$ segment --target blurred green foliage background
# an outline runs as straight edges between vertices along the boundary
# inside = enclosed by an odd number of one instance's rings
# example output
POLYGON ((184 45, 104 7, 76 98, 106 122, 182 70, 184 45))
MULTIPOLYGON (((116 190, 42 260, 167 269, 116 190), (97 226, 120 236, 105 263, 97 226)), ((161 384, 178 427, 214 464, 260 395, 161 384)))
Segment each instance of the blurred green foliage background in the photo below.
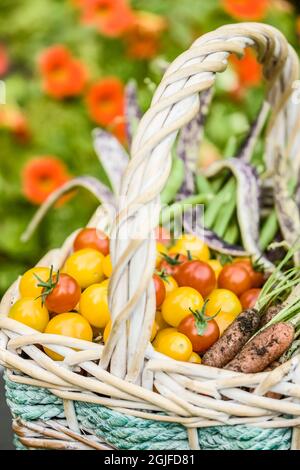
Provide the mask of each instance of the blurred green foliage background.
MULTIPOLYGON (((84 93, 79 97, 61 100, 54 99, 43 91, 40 74, 37 64, 39 55, 47 48, 56 44, 65 45, 75 57, 85 64, 91 83, 108 76, 117 76, 125 84, 131 77, 137 81, 139 89, 139 101, 144 111, 148 107, 152 92, 152 84, 159 82, 161 74, 158 65, 158 58, 169 61, 187 48, 198 36, 223 24, 238 21, 238 17, 227 12, 222 1, 216 0, 131 0, 130 7, 134 12, 145 11, 153 13, 165 19, 166 26, 157 39, 157 51, 148 58, 129 57, 123 37, 109 37, 90 25, 83 24, 80 20, 80 4, 85 0, 0 0, 0 43, 6 50, 10 65, 1 78, 6 83, 6 105, 1 104, 0 108, 7 106, 17 108, 26 121, 28 136, 20 140, 8 125, 0 125, 0 295, 17 276, 31 266, 51 247, 59 246, 70 232, 86 223, 97 205, 95 200, 82 190, 68 202, 52 210, 30 241, 25 244, 20 242, 20 236, 37 207, 25 198, 22 189, 22 172, 25 162, 37 156, 52 155, 63 161, 71 175, 92 175, 106 181, 93 150, 91 132, 96 125, 91 119, 87 110, 84 93)), ((220 79, 206 131, 207 139, 215 145, 221 154, 228 143, 228 136, 241 133, 255 115, 262 99, 262 87, 260 82, 253 87, 248 87, 238 96, 231 92, 233 77, 229 74, 226 78, 220 79)), ((287 1, 270 1, 262 20, 279 28, 299 51, 298 29, 299 23, 296 9, 287 1)), ((257 2, 252 0, 251 5, 255 8, 257 2)))

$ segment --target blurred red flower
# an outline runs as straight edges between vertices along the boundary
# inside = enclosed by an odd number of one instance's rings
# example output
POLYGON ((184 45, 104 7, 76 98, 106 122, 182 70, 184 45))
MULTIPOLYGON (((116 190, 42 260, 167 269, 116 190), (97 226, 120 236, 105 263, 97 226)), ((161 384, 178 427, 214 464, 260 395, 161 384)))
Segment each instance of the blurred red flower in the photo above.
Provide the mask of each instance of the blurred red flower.
POLYGON ((27 142, 30 137, 30 133, 26 117, 24 115, 17 107, 5 105, 0 107, 0 128, 6 129, 10 131, 17 140, 21 143, 27 142))
POLYGON ((9 62, 9 57, 6 49, 4 45, 0 44, 0 76, 2 76, 6 74, 9 68, 10 63, 9 62))
POLYGON ((55 98, 60 99, 79 95, 82 91, 87 81, 87 73, 83 64, 79 61, 73 58, 69 50, 64 45, 56 45, 45 50, 40 57, 39 63, 40 71, 43 77, 43 87, 46 93, 55 98))
POLYGON ((44 202, 51 193, 53 191, 61 186, 71 178, 64 164, 58 159, 52 156, 42 156, 40 157, 36 157, 28 161, 24 168, 23 167, 22 180, 23 192, 26 198, 31 202, 35 204, 40 204, 44 202))
POLYGON ((157 55, 159 48, 159 40, 162 33, 166 28, 167 24, 164 18, 156 14, 140 11, 135 13, 133 23, 129 30, 126 33, 127 51, 129 56, 139 59, 150 59, 157 55))
POLYGON ((111 37, 117 37, 121 35, 131 26, 134 17, 131 9, 126 0, 82 0, 79 5, 82 11, 82 23, 95 26, 101 34, 111 37))
POLYGON ((238 20, 260 20, 264 18, 267 12, 270 3, 269 0, 221 0, 221 3, 225 11, 234 18, 238 20))
POLYGON ((258 86, 262 81, 262 66, 258 62, 255 54, 252 49, 248 48, 245 51, 245 55, 240 60, 236 55, 231 56, 230 60, 233 66, 237 73, 241 87, 245 87, 258 86))
POLYGON ((99 125, 108 127, 122 142, 125 138, 124 113, 124 88, 122 83, 118 78, 112 77, 107 77, 107 78, 100 80, 91 87, 86 98, 89 113, 92 119, 99 125))

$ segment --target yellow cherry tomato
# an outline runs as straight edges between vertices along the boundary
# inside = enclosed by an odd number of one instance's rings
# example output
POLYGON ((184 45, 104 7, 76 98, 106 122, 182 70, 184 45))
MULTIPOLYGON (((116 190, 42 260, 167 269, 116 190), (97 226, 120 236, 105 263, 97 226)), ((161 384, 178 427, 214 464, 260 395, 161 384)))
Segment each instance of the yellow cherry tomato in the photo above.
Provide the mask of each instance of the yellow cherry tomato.
POLYGON ((82 316, 86 318, 91 325, 98 328, 104 328, 110 320, 110 314, 108 304, 108 280, 106 280, 101 283, 92 285, 87 288, 81 295, 79 306, 79 310, 82 316))
POLYGON ((105 327, 103 334, 103 341, 106 345, 106 343, 110 334, 111 330, 112 323, 110 319, 109 321, 105 327))
POLYGON ((163 278, 163 280, 165 287, 166 291, 166 295, 167 295, 171 292, 175 290, 178 286, 178 285, 175 279, 171 276, 167 276, 163 278))
MULTIPOLYGON (((55 334, 83 340, 88 341, 92 341, 93 336, 93 332, 91 327, 87 320, 77 313, 70 312, 59 314, 53 317, 48 324, 45 330, 45 334, 55 334)), ((45 347, 44 349, 47 355, 51 357, 54 360, 63 360, 63 357, 61 355, 54 352, 45 347)))
POLYGON ((37 299, 28 297, 24 297, 16 301, 16 302, 11 308, 8 316, 13 319, 30 327, 40 332, 44 332, 45 329, 49 321, 49 316, 48 311, 46 307, 42 305, 41 299, 37 299))
POLYGON ((161 309, 163 318, 168 324, 172 326, 177 327, 182 320, 187 316, 191 314, 190 309, 194 310, 198 310, 202 308, 203 304, 203 298, 199 292, 194 289, 190 287, 179 287, 167 295, 167 296, 162 305, 161 309))
POLYGON ((153 343, 154 348, 159 352, 179 361, 187 361, 192 353, 192 344, 188 337, 183 334, 176 331, 169 331, 169 332, 159 336, 159 332, 153 343))
POLYGON ((21 278, 19 286, 20 295, 23 297, 30 297, 35 298, 41 295, 43 288, 38 286, 39 282, 36 276, 38 276, 41 280, 45 282, 49 279, 50 275, 50 268, 46 267, 34 267, 25 272, 21 278))
POLYGON ((159 327, 155 320, 152 327, 152 328, 150 340, 150 342, 152 342, 156 336, 159 330, 159 327))
POLYGON ((189 356, 188 362, 193 363, 201 364, 202 361, 201 358, 197 353, 193 352, 192 353, 190 357, 189 356))
POLYGON ((168 254, 168 250, 166 246, 159 242, 157 242, 156 245, 157 252, 156 261, 156 267, 158 267, 163 259, 163 254, 168 254))
POLYGON ((159 330, 161 330, 168 327, 169 326, 165 321, 162 315, 161 311, 156 311, 155 320, 159 328, 159 330))
POLYGON ((176 332, 177 330, 176 328, 172 327, 166 327, 166 328, 159 330, 156 336, 155 340, 160 341, 165 335, 170 333, 171 332, 176 332))
POLYGON ((64 266, 62 272, 66 273, 73 277, 78 283, 83 290, 93 284, 101 282, 104 278, 103 267, 103 262, 104 258, 103 254, 96 250, 90 248, 86 248, 77 251, 72 254, 66 261, 64 266))
POLYGON ((210 259, 212 260, 208 260, 207 263, 208 264, 210 265, 214 272, 217 280, 218 278, 218 277, 223 268, 223 267, 219 260, 215 259, 210 259))
POLYGON ((229 325, 235 320, 236 316, 231 313, 224 313, 220 312, 214 319, 218 325, 220 333, 220 336, 223 336, 222 335, 229 325))
POLYGON ((232 292, 226 289, 216 289, 210 293, 208 297, 208 301, 206 307, 206 314, 210 316, 215 315, 219 310, 220 312, 214 319, 217 323, 219 327, 221 336, 224 331, 234 320, 242 311, 242 307, 239 298, 232 292))
POLYGON ((192 234, 184 234, 181 239, 177 240, 175 244, 170 248, 169 252, 170 254, 175 253, 179 253, 187 256, 187 253, 190 252, 192 258, 198 259, 203 261, 207 261, 209 259, 210 255, 209 249, 207 245, 200 239, 192 234))
POLYGON ((103 261, 103 270, 104 274, 107 278, 111 277, 113 268, 112 267, 111 259, 109 254, 107 255, 106 255, 103 261))

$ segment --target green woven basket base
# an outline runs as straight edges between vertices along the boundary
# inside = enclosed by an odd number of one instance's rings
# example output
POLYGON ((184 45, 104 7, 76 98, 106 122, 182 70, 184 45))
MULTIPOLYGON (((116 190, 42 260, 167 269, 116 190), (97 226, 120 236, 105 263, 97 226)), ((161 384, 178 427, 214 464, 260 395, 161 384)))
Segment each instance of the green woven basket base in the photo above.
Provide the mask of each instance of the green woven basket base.
MULTIPOLYGON (((103 406, 80 402, 75 402, 75 408, 78 421, 86 428, 92 431, 99 437, 119 449, 138 450, 187 450, 189 447, 186 429, 179 424, 160 422, 152 420, 147 420, 121 414, 103 406)), ((199 429, 198 434, 201 450, 286 450, 290 448, 291 440, 291 428, 269 429, 262 429, 249 426, 241 425, 237 426, 221 426, 199 429)), ((63 402, 46 389, 13 383, 5 377, 7 402, 14 416, 19 417, 26 421, 45 420, 64 418, 63 402)), ((16 437, 15 444, 17 449, 25 449, 16 437)))

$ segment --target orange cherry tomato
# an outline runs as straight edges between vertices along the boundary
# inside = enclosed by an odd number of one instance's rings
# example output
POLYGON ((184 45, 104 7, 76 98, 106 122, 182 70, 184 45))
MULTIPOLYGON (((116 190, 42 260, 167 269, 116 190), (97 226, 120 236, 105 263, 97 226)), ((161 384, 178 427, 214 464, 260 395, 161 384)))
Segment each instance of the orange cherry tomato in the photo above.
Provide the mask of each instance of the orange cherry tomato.
POLYGON ((249 274, 251 281, 251 285, 253 288, 257 288, 261 287, 264 283, 264 273, 257 271, 255 271, 252 264, 250 259, 238 259, 240 260, 234 262, 235 265, 241 265, 245 268, 246 268, 249 274))
POLYGON ((240 297, 240 301, 243 309, 249 309, 254 307, 260 294, 261 290, 262 289, 257 288, 253 288, 244 292, 240 297))
POLYGON ((192 314, 182 320, 178 327, 178 331, 186 335, 190 340, 192 344, 193 351, 199 353, 203 353, 219 339, 220 333, 219 328, 215 320, 210 320, 206 322, 206 326, 199 325, 195 316, 192 314))
POLYGON ((213 270, 215 274, 217 280, 218 278, 218 277, 223 268, 223 267, 219 260, 215 259, 211 259, 207 261, 207 264, 209 264, 213 270))
POLYGON ((31 297, 36 298, 42 294, 43 287, 39 286, 40 282, 38 278, 45 283, 49 279, 50 273, 50 268, 46 267, 34 267, 25 272, 21 278, 19 286, 19 290, 22 297, 31 297))
MULTIPOLYGON (((88 341, 92 341, 93 336, 93 332, 91 327, 87 320, 78 313, 69 312, 57 315, 52 318, 48 324, 45 330, 45 334, 54 334, 66 336, 73 338, 80 339, 88 341)), ((63 360, 63 357, 59 354, 45 347, 44 349, 47 355, 48 355, 54 360, 63 360)))
POLYGON ((169 331, 162 334, 164 330, 158 333, 153 343, 154 348, 159 352, 179 361, 187 361, 190 357, 192 353, 192 346, 191 342, 188 337, 181 333, 177 331, 169 331))
POLYGON ((81 294, 81 290, 79 285, 75 279, 67 274, 61 273, 59 276, 57 284, 56 281, 57 277, 55 274, 52 279, 53 287, 47 295, 47 288, 44 289, 42 295, 45 295, 45 304, 48 310, 52 312, 57 314, 67 312, 73 310, 76 306, 79 301, 81 294))
POLYGON ((174 276, 176 273, 181 264, 187 261, 188 261, 188 257, 182 254, 175 253, 171 254, 168 255, 164 257, 159 266, 160 271, 169 276, 174 276))
POLYGON ((155 321, 159 328, 159 330, 161 330, 165 328, 169 327, 168 323, 165 321, 162 315, 161 311, 156 311, 155 317, 155 321))
POLYGON ((216 277, 214 271, 208 263, 198 260, 191 260, 193 261, 188 261, 179 266, 177 270, 173 275, 179 286, 187 286, 191 287, 195 289, 205 298, 216 286, 216 277))
POLYGON ((109 239, 106 234, 102 231, 95 228, 83 228, 77 235, 74 241, 74 252, 86 248, 92 248, 101 252, 105 257, 109 252, 109 239))
POLYGON ((163 280, 165 287, 166 291, 166 295, 173 291, 177 288, 178 288, 178 285, 174 278, 171 276, 165 276, 164 275, 163 280))
POLYGON ((224 289, 214 289, 208 297, 208 301, 206 305, 205 313, 209 316, 213 316, 219 311, 218 315, 214 319, 218 325, 220 331, 220 335, 222 335, 224 331, 235 319, 242 311, 242 307, 239 298, 231 291, 224 289))
POLYGON ((165 285, 162 279, 156 274, 154 274, 153 277, 155 289, 156 301, 156 307, 159 308, 163 302, 166 296, 166 290, 165 285))
POLYGON ((162 339, 163 337, 171 332, 176 332, 177 330, 176 328, 172 327, 167 327, 158 331, 158 332, 155 339, 158 341, 162 339))
POLYGON ((86 318, 89 323, 93 326, 97 328, 104 328, 110 320, 110 313, 108 303, 108 286, 109 282, 108 279, 100 283, 93 284, 86 289, 84 291, 81 296, 79 304, 79 309, 82 316, 86 318))
POLYGON ((177 327, 183 319, 191 313, 190 308, 194 311, 202 309, 203 303, 203 298, 200 293, 196 290, 190 287, 179 287, 169 294, 166 297, 162 305, 162 315, 165 321, 170 325, 174 327, 177 327))
POLYGON ((158 324, 154 321, 151 332, 150 342, 152 342, 156 336, 159 330, 159 328, 158 324))
POLYGON ((112 274, 113 269, 110 256, 109 254, 107 255, 106 255, 103 261, 102 266, 104 275, 108 278, 110 278, 112 274))
POLYGON ((103 334, 103 340, 104 344, 106 344, 111 331, 112 324, 111 320, 109 320, 105 327, 103 334))
POLYGON ((169 253, 179 253, 184 254, 190 253, 191 257, 199 260, 206 261, 210 258, 210 252, 208 246, 200 239, 192 234, 184 233, 181 238, 177 240, 175 244, 170 248, 169 253))
POLYGON ((234 263, 233 264, 225 265, 222 270, 218 278, 218 285, 220 288, 229 290, 233 292, 238 296, 240 296, 244 292, 252 287, 251 279, 248 271, 242 264, 234 263))
POLYGON ((192 353, 190 357, 187 362, 199 364, 201 364, 202 361, 200 356, 197 353, 193 352, 192 353))
POLYGON ((101 282, 104 278, 103 267, 103 263, 104 257, 102 253, 94 249, 89 248, 85 248, 77 251, 70 255, 65 262, 62 272, 66 273, 73 277, 78 283, 83 290, 92 284, 101 282))
POLYGON ((24 297, 16 301, 11 308, 8 315, 9 317, 34 329, 43 333, 49 321, 49 316, 48 311, 46 307, 42 305, 41 299, 36 299, 28 297, 24 297))

